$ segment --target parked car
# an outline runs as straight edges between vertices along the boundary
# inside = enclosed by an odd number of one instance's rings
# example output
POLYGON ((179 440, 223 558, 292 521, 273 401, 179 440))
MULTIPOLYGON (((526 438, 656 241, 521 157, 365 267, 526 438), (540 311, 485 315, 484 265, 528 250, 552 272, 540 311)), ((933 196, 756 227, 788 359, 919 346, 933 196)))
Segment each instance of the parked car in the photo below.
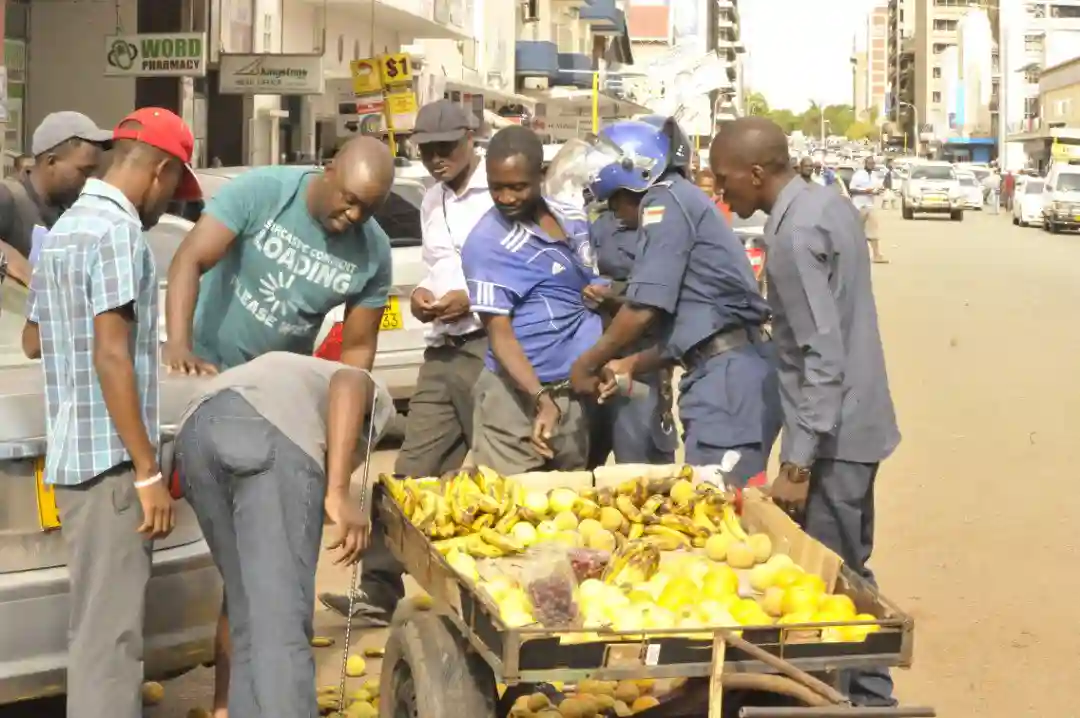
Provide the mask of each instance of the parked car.
MULTIPOLYGON (((385 382, 401 413, 407 412, 407 404, 415 389, 417 376, 426 346, 424 339, 424 325, 412 316, 409 306, 411 293, 427 273, 421 255, 421 231, 420 206, 428 184, 409 178, 396 178, 388 201, 375 213, 375 218, 391 238, 394 282, 390 300, 386 308, 374 368, 375 375, 385 382)), ((197 169, 205 199, 210 200, 226 183, 251 168, 246 167, 197 169)), ((337 342, 339 357, 340 325, 344 316, 344 306, 339 306, 329 313, 319 333, 316 346, 337 342)), ((321 346, 319 355, 334 358, 334 346, 321 346)))
POLYGON ((1021 176, 1017 178, 1012 205, 1012 224, 1024 227, 1041 223, 1043 216, 1043 198, 1045 182, 1042 178, 1021 176))
POLYGON ((1044 185, 1043 196, 1043 228, 1053 233, 1059 232, 1063 229, 1080 229, 1080 166, 1058 163, 1051 166, 1044 185))
POLYGON ((983 201, 984 197, 983 190, 976 177, 973 173, 968 172, 958 171, 957 176, 960 187, 961 202, 964 209, 976 210, 981 211, 983 207, 983 201))
MULTIPOLYGON (((0 630, 0 705, 64 693, 68 638, 68 570, 54 494, 41 480, 45 443, 44 384, 40 362, 26 359, 21 350, 21 332, 27 297, 27 289, 10 279, 3 286, 0 314, 0 503, 5 509, 0 515, 0 630)), ((213 637, 221 602, 220 579, 191 508, 182 500, 176 504, 177 526, 168 538, 154 543, 152 575, 147 593, 146 614, 145 675, 149 680, 176 676, 213 659, 213 637)), ((201 379, 164 375, 161 388, 161 415, 165 442, 171 442, 175 424, 201 379)), ((165 217, 147 236, 163 278, 175 249, 191 225, 180 217, 165 217)))
POLYGON ((911 166, 909 175, 901 185, 901 197, 902 215, 905 220, 912 220, 916 213, 925 213, 948 214, 953 221, 962 221, 964 209, 960 183, 952 164, 945 162, 921 162, 911 166))

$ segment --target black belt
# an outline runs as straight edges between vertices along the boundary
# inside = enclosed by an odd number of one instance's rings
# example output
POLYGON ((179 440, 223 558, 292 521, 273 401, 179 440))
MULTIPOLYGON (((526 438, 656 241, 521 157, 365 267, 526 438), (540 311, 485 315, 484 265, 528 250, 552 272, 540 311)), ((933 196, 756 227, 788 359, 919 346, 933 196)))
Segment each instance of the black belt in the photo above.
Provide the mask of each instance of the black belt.
POLYGON ((455 348, 459 348, 472 341, 485 338, 487 334, 485 329, 479 329, 464 334, 454 335, 449 334, 443 335, 445 342, 444 346, 450 346, 455 348))
POLYGON ((760 327, 742 327, 722 331, 715 334, 690 348, 683 356, 680 362, 685 369, 691 370, 713 357, 744 346, 760 342, 762 338, 760 327))

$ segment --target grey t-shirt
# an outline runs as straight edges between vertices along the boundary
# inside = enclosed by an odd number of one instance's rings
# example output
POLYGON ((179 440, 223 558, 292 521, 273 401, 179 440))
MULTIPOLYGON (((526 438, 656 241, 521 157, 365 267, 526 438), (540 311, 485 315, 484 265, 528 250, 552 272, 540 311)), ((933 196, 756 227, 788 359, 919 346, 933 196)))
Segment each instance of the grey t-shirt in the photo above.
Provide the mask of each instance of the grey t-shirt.
MULTIPOLYGON (((180 420, 177 432, 181 430, 184 422, 208 399, 225 390, 233 390, 242 396, 253 408, 321 466, 325 466, 327 443, 327 426, 326 421, 331 378, 339 370, 364 371, 336 362, 290 352, 270 352, 241 365, 227 370, 209 380, 202 391, 192 400, 180 420)), ((396 415, 391 395, 380 382, 372 378, 375 388, 373 420, 375 444, 396 415)), ((365 422, 358 449, 364 448, 370 424, 365 422)))

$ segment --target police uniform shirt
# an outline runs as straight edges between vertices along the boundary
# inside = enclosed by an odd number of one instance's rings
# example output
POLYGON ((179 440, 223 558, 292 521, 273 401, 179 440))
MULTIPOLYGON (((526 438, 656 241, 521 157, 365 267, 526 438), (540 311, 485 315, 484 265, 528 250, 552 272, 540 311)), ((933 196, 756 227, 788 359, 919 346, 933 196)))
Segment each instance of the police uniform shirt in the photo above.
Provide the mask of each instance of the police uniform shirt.
POLYGON ((892 453, 900 439, 887 377, 872 285, 868 245, 860 220, 848 201, 826 188, 817 188, 795 177, 780 193, 764 230, 769 254, 766 268, 773 319, 773 343, 779 357, 779 378, 785 427, 780 460, 806 467, 819 458, 876 464, 892 453))
MULTIPOLYGON (((541 382, 547 383, 566 379, 575 360, 598 340, 602 332, 600 316, 584 306, 582 292, 597 276, 589 240, 589 227, 586 215, 580 209, 548 199, 547 205, 567 236, 566 242, 553 239, 535 224, 508 220, 494 207, 480 220, 469 235, 462 250, 462 262, 473 312, 509 316, 516 337, 541 382)), ((494 372, 497 361, 489 349, 485 365, 494 372)))
POLYGON ((709 197, 682 175, 671 173, 646 193, 641 204, 639 242, 626 296, 631 302, 661 310, 667 315, 661 333, 665 356, 679 360, 691 348, 719 332, 744 326, 761 326, 768 317, 768 306, 761 296, 745 248, 709 197))
POLYGON ((626 282, 630 275, 634 264, 638 236, 635 231, 625 228, 614 214, 609 210, 601 213, 590 225, 590 241, 596 261, 599 274, 616 282, 626 282))

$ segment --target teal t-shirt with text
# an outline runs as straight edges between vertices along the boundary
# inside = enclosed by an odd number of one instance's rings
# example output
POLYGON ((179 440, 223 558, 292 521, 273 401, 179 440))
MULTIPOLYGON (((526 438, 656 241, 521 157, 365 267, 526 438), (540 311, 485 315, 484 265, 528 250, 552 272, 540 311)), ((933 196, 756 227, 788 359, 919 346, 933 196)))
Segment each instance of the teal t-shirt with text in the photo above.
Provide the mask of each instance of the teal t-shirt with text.
POLYGON ((194 324, 193 341, 195 353, 225 370, 268 352, 280 350, 310 355, 326 314, 336 306, 379 308, 386 304, 391 285, 391 248, 388 236, 373 218, 339 235, 328 235, 322 225, 310 215, 306 202, 306 188, 321 170, 309 167, 267 166, 250 170, 230 181, 208 202, 205 211, 237 235, 222 261, 202 276, 194 324))

